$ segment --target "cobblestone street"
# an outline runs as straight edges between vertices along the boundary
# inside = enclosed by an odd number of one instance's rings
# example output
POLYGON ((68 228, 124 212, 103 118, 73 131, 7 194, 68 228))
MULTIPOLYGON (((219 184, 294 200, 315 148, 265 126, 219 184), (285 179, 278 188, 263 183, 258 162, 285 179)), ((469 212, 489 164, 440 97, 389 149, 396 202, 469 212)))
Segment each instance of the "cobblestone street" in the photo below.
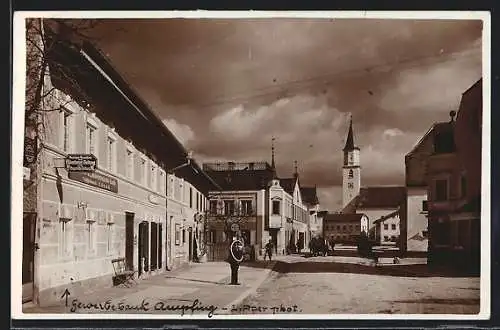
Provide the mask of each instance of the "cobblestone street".
POLYGON ((298 256, 290 256, 279 260, 271 276, 259 287, 257 292, 241 302, 250 306, 273 305, 297 306, 299 312, 307 314, 363 314, 367 313, 404 314, 474 314, 479 312, 479 277, 458 277, 454 274, 434 274, 429 272, 426 265, 414 259, 412 264, 404 264, 413 260, 404 260, 398 265, 390 265, 387 260, 381 260, 382 265, 378 267, 371 266, 366 259, 351 257, 322 257, 306 258, 298 256))

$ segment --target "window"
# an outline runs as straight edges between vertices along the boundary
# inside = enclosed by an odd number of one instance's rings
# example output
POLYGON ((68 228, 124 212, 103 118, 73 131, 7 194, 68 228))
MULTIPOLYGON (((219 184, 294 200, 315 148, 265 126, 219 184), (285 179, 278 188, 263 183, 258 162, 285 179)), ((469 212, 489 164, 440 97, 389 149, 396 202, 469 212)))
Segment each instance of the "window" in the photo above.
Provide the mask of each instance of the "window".
POLYGON ((140 164, 138 173, 140 177, 140 182, 145 185, 146 183, 146 172, 147 174, 146 167, 146 160, 143 158, 140 159, 140 164))
POLYGON ((213 214, 217 214, 217 200, 211 200, 210 203, 210 213, 213 214))
POLYGON ((355 225, 355 230, 358 231, 360 230, 360 225, 355 225))
POLYGON ((466 197, 467 193, 467 185, 466 176, 464 175, 462 175, 460 181, 461 197, 464 198, 466 197))
POLYGON ((86 153, 90 154, 97 155, 97 138, 96 134, 97 128, 91 124, 87 122, 86 131, 86 153))
POLYGON ((272 201, 272 214, 275 215, 280 215, 280 201, 272 201))
POLYGON ((251 215, 253 214, 252 205, 252 201, 250 200, 242 200, 241 203, 242 214, 245 215, 251 215))
POLYGON ((130 179, 133 179, 134 175, 134 156, 133 151, 127 148, 126 151, 126 177, 130 179))
POLYGON ((161 169, 159 172, 159 191, 161 194, 165 194, 165 176, 163 171, 161 169))
POLYGON ((186 230, 184 229, 182 229, 182 244, 185 244, 186 238, 186 230))
POLYGON ((216 243, 216 230, 210 230, 209 235, 209 242, 212 243, 216 243))
POLYGON ((235 205, 234 201, 230 200, 225 200, 224 203, 224 214, 227 215, 233 215, 235 210, 235 205))
POLYGON ((93 220, 87 220, 86 228, 87 234, 87 250, 89 254, 95 254, 96 250, 95 245, 96 247, 96 234, 95 230, 96 228, 95 221, 93 220))
POLYGON ((396 230, 396 224, 391 224, 391 228, 392 230, 396 230))
POLYGON ((174 235, 175 241, 175 245, 180 245, 180 224, 177 224, 176 222, 175 227, 175 231, 174 235))
POLYGON ((352 233, 353 229, 353 225, 349 225, 349 231, 351 231, 352 233))
POLYGON ((340 233, 341 227, 340 225, 339 225, 337 225, 337 231, 339 231, 340 233))
POLYGON ((384 236, 384 241, 387 242, 389 241, 389 237, 388 236, 384 236))
POLYGON ((448 181, 445 179, 440 179, 435 181, 435 200, 438 201, 444 201, 448 200, 448 181))
POLYGON ((112 255, 113 253, 114 235, 114 224, 112 223, 107 223, 106 229, 107 245, 107 251, 108 255, 112 255))
POLYGON ((157 189, 157 184, 156 180, 157 174, 157 170, 155 165, 151 165, 150 184, 151 190, 152 188, 155 192, 157 189))
POLYGON ((116 140, 113 136, 108 136, 107 141, 107 169, 110 171, 115 171, 116 165, 116 140))
POLYGON ((72 229, 71 219, 61 218, 60 221, 60 253, 61 257, 71 257, 73 250, 72 241, 73 233, 72 229))
POLYGON ((384 224, 384 230, 388 230, 389 228, 388 224, 384 224))
POLYGON ((67 153, 70 153, 72 148, 72 141, 73 137, 71 117, 72 113, 66 109, 62 109, 63 130, 63 151, 67 153))
POLYGON ((348 174, 348 178, 353 178, 353 171, 354 170, 350 169, 348 174))
POLYGON ((192 208, 193 206, 193 191, 191 187, 189 190, 189 207, 192 208))
POLYGON ((345 225, 344 224, 342 228, 345 233, 347 230, 347 226, 345 225))
POLYGON ((354 184, 352 182, 348 182, 348 187, 349 189, 353 189, 354 188, 354 184))

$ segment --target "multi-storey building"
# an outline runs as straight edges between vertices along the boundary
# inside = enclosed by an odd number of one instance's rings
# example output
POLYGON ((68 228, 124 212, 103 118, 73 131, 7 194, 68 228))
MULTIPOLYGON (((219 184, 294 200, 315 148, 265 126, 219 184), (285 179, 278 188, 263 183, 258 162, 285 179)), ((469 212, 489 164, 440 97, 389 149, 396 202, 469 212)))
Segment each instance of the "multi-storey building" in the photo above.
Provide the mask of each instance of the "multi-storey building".
MULTIPOLYGON (((95 47, 89 44, 64 40, 51 45, 46 54, 50 59, 46 77, 42 80, 40 121, 43 131, 35 129, 37 154, 30 171, 37 175, 27 176, 27 182, 33 176, 36 192, 32 209, 24 216, 23 277, 23 299, 43 304, 59 298, 66 288, 74 292, 112 284, 113 270, 112 259, 123 257, 128 267, 136 271, 138 277, 144 277, 188 260, 189 244, 169 246, 177 235, 175 223, 180 222, 183 231, 192 228, 193 238, 197 237, 195 220, 201 218, 193 214, 202 213, 208 190, 216 186, 196 163, 190 160, 186 150, 95 47), (183 189, 194 189, 202 205, 189 207, 182 194, 183 189), (167 174, 177 168, 175 180, 167 184, 167 174), (182 203, 177 215, 171 208, 177 202, 182 203), (46 106, 57 110, 44 112, 46 106)), ((46 44, 60 37, 57 22, 52 21, 53 29, 44 30, 46 44)), ((33 190, 25 189, 25 196, 32 194, 33 190)))
MULTIPOLYGON (((311 238, 318 235, 321 235, 323 230, 322 225, 322 217, 319 216, 320 208, 320 203, 317 195, 317 191, 316 187, 307 187, 301 186, 302 199, 305 205, 307 206, 309 213, 308 230, 306 234, 306 239, 307 243, 310 242, 311 238)), ((308 244, 305 245, 307 248, 308 244)))
POLYGON ((481 141, 482 81, 480 80, 463 94, 459 110, 460 118, 454 121, 455 111, 450 112, 451 120, 447 123, 443 123, 434 135, 433 152, 427 160, 427 177, 428 193, 427 212, 429 227, 429 263, 433 265, 449 264, 478 270, 479 264, 480 238, 480 214, 481 186, 480 181, 481 141), (468 188, 471 184, 475 188, 468 188))
POLYGON ((360 236, 362 229, 362 223, 366 222, 366 218, 365 214, 355 213, 348 214, 334 213, 332 214, 325 214, 323 221, 323 237, 328 240, 333 239, 336 243, 351 244, 355 244, 360 236))
POLYGON ((226 258, 227 240, 233 231, 240 231, 247 245, 253 247, 257 258, 263 254, 263 248, 269 240, 273 241, 276 253, 284 254, 291 242, 297 243, 301 238, 305 241, 305 236, 307 229, 308 215, 307 206, 302 203, 300 189, 297 177, 291 179, 279 179, 276 174, 273 157, 272 166, 265 162, 239 163, 230 162, 226 163, 207 163, 203 165, 204 169, 222 189, 209 192, 210 206, 210 213, 208 217, 209 235, 209 259, 214 260, 220 260, 226 258), (232 223, 237 225, 231 228, 232 223))

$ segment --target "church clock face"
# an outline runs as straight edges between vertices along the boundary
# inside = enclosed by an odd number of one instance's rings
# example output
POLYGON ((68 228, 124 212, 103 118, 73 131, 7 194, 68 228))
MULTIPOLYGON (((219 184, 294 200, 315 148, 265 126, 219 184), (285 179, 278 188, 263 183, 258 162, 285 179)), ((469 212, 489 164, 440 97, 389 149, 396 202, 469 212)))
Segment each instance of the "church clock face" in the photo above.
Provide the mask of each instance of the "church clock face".
POLYGON ((348 161, 351 166, 353 163, 353 155, 351 152, 349 155, 348 161))

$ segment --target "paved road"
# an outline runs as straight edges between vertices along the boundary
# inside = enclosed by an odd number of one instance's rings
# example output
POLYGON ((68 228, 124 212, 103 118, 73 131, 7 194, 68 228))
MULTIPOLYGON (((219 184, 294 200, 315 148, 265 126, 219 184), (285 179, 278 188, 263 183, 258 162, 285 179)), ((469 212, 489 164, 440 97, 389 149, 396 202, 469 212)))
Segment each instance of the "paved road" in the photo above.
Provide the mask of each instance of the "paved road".
MULTIPOLYGON (((375 267, 366 260, 359 258, 335 257, 321 257, 305 258, 298 256, 289 256, 279 260, 272 274, 258 289, 255 293, 244 300, 241 304, 252 306, 296 306, 299 312, 309 314, 351 314, 378 313, 393 314, 397 313, 412 314, 436 313, 441 314, 470 314, 479 312, 479 277, 460 277, 455 274, 442 272, 438 273, 430 272, 425 264, 418 260, 404 260, 400 265, 391 265, 389 260, 381 260, 386 264, 375 267)), ((266 313, 280 311, 267 309, 266 313)), ((247 307, 247 314, 253 307, 247 307)))

